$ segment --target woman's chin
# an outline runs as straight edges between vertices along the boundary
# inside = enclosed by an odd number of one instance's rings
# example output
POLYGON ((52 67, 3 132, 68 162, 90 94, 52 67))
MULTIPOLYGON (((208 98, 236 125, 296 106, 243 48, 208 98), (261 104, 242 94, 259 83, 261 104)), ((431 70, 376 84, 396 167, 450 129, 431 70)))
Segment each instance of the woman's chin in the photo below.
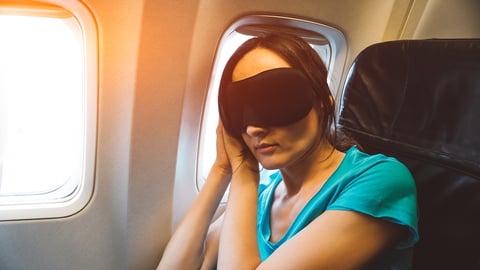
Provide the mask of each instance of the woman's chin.
POLYGON ((260 165, 261 163, 262 168, 269 170, 273 170, 280 169, 284 167, 284 163, 276 160, 259 160, 260 165))

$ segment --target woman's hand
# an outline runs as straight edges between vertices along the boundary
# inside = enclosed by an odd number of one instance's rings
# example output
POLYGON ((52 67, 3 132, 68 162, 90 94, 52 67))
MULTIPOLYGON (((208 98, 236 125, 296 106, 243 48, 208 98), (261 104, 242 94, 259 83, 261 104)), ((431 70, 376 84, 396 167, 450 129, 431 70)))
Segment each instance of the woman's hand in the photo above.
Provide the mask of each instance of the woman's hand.
POLYGON ((226 150, 225 146, 224 133, 224 129, 220 119, 219 121, 216 130, 216 158, 215 162, 213 166, 218 168, 226 175, 227 175, 231 176, 232 172, 232 167, 228 156, 226 150))
POLYGON ((245 145, 245 144, 228 134, 223 127, 223 126, 220 120, 217 129, 217 160, 225 155, 227 157, 232 173, 236 172, 240 169, 247 169, 255 172, 259 171, 258 161, 254 157, 245 145), (223 150, 219 150, 223 145, 223 150))

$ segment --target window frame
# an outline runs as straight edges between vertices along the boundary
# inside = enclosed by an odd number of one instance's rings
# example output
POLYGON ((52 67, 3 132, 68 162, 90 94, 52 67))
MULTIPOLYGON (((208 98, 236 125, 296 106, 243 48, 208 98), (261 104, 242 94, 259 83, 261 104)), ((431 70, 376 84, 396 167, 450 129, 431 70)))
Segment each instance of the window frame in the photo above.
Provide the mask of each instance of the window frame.
POLYGON ((72 193, 60 198, 35 200, 35 195, 18 195, 28 197, 33 200, 15 200, 0 205, 0 221, 52 218, 59 218, 73 215, 83 209, 92 198, 94 190, 94 178, 96 151, 97 127, 98 77, 98 33, 96 21, 92 13, 81 1, 67 0, 48 0, 44 1, 21 2, 18 6, 13 2, 4 3, 4 14, 31 16, 62 16, 62 12, 71 14, 73 19, 77 22, 81 32, 83 45, 84 55, 82 66, 83 116, 83 158, 79 184, 74 188, 72 193))
MULTIPOLYGON (((229 36, 241 28, 247 26, 257 26, 268 31, 268 28, 278 28, 293 29, 291 33, 295 34, 295 28, 299 33, 305 33, 309 32, 323 37, 328 41, 330 48, 330 60, 327 65, 328 75, 327 79, 333 96, 336 97, 340 91, 341 83, 341 79, 344 71, 346 60, 346 51, 347 47, 345 36, 337 29, 320 23, 292 17, 272 15, 248 15, 237 20, 223 33, 216 51, 215 60, 203 108, 198 141, 195 182, 197 192, 200 190, 208 174, 210 166, 213 162, 207 161, 205 157, 207 152, 211 152, 215 145, 204 143, 210 138, 214 137, 212 119, 207 119, 208 110, 212 109, 212 104, 216 104, 218 92, 219 77, 224 65, 223 59, 220 59, 220 55, 228 42, 229 36)), ((264 176, 268 176, 271 172, 264 172, 264 176)), ((227 199, 224 195, 223 202, 227 199)), ((305 38, 306 36, 300 35, 305 38)))

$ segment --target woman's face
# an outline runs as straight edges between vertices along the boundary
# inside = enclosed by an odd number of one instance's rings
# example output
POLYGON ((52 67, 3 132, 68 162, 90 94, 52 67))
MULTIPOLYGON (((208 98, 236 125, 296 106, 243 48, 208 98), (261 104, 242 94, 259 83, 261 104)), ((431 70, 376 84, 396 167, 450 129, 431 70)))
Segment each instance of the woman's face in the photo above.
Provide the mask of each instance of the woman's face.
MULTIPOLYGON (((273 127, 269 127, 248 125, 242 135, 243 140, 251 152, 264 168, 271 169, 277 169, 292 166, 300 162, 319 145, 318 139, 321 132, 319 122, 318 113, 313 107, 308 114, 302 119, 287 126, 273 127)), ((251 77, 261 72, 277 68, 291 67, 286 61, 274 52, 263 48, 256 48, 248 53, 239 61, 232 74, 232 81, 239 81, 251 77)))
POLYGON ((269 169, 279 169, 294 166, 300 162, 304 162, 305 158, 308 158, 308 154, 314 152, 319 145, 319 138, 320 130, 318 116, 316 110, 312 109, 306 117, 290 125, 281 127, 269 127, 247 126, 246 130, 242 135, 243 140, 251 152, 264 168, 269 169))

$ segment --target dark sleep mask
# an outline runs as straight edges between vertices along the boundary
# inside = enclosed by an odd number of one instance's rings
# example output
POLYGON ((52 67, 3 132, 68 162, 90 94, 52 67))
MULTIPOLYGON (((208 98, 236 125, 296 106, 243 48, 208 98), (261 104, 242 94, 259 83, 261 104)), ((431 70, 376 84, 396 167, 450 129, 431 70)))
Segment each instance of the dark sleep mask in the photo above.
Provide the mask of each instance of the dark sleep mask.
POLYGON ((233 135, 240 136, 245 130, 248 125, 263 127, 271 127, 286 126, 302 119, 309 113, 313 105, 314 95, 314 91, 310 81, 301 71, 293 68, 279 68, 268 70, 243 80, 227 83, 220 89, 219 96, 219 110, 223 125, 227 131, 233 135))

